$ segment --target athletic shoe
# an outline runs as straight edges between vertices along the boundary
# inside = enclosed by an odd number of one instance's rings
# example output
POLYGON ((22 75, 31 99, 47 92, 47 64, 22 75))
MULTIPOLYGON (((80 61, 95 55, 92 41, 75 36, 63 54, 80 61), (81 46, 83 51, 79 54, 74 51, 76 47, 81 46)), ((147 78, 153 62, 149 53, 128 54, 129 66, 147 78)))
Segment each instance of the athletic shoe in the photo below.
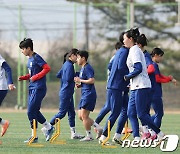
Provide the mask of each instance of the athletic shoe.
POLYGON ((157 144, 157 146, 161 144, 160 143, 163 141, 163 137, 166 135, 162 132, 160 132, 157 134, 157 138, 159 141, 157 144))
POLYGON ((94 139, 91 137, 87 136, 82 139, 79 141, 92 141, 94 139))
POLYGON ((122 145, 123 141, 121 141, 121 140, 114 137, 113 136, 112 142, 117 144, 122 145))
POLYGON ((46 141, 49 141, 51 138, 54 132, 55 129, 52 125, 51 129, 48 130, 46 136, 46 141))
MULTIPOLYGON (((24 143, 28 143, 32 138, 32 135, 30 138, 24 141, 24 143)), ((32 143, 37 143, 38 141, 38 137, 36 137, 33 141, 32 143)))
POLYGON ((81 135, 77 133, 73 133, 72 135, 71 133, 71 139, 82 139, 86 136, 82 135, 81 135))
POLYGON ((148 131, 148 133, 143 133, 142 137, 140 138, 143 140, 145 140, 151 137, 151 135, 148 131))
POLYGON ((6 132, 10 124, 8 120, 5 120, 5 122, 2 126, 1 136, 3 136, 6 132))
POLYGON ((41 130, 43 133, 45 137, 47 137, 47 133, 48 131, 44 126, 41 130))
POLYGON ((94 131, 97 133, 96 138, 97 139, 99 139, 101 136, 103 132, 103 129, 102 128, 96 129, 98 128, 94 128, 94 131))
MULTIPOLYGON (((100 137, 98 142, 100 143, 98 144, 102 144, 104 140, 103 141, 100 137)), ((108 141, 103 145, 111 145, 108 141)))
MULTIPOLYGON (((132 129, 128 128, 127 129, 127 133, 132 133, 134 131, 132 129)), ((123 134, 125 134, 125 128, 123 128, 122 133, 123 134)))

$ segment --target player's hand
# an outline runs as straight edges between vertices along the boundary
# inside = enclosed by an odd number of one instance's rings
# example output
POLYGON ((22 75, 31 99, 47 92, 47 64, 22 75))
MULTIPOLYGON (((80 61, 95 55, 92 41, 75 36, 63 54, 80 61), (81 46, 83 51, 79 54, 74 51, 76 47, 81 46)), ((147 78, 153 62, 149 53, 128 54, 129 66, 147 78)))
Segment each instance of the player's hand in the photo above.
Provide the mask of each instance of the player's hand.
POLYGON ((176 87, 177 85, 177 80, 173 78, 172 81, 172 82, 176 87))
POLYGON ((9 90, 15 90, 16 88, 14 84, 9 84, 8 86, 9 90))

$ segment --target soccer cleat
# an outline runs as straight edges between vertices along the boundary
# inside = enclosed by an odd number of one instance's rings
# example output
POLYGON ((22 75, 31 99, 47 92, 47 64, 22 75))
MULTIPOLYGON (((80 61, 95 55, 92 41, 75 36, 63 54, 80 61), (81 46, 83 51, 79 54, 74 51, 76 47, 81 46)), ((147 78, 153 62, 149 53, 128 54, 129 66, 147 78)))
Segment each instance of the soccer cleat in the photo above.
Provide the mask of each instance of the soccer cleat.
MULTIPOLYGON (((24 141, 24 143, 28 143, 32 138, 32 135, 30 138, 24 141)), ((38 141, 38 137, 36 137, 33 141, 32 143, 37 143, 38 141)))
POLYGON ((1 136, 3 136, 6 132, 10 124, 8 120, 6 120, 4 124, 2 126, 1 136))
POLYGON ((44 126, 41 130, 43 133, 45 137, 47 137, 47 133, 48 131, 44 126))
POLYGON ((148 131, 148 133, 143 133, 142 137, 140 138, 143 140, 145 140, 151 137, 151 135, 148 131))
POLYGON ((87 136, 82 139, 79 141, 92 141, 94 139, 91 137, 87 136))
POLYGON ((103 129, 102 128, 96 129, 98 128, 94 128, 94 131, 97 133, 96 138, 97 139, 99 139, 101 136, 103 132, 103 129))
MULTIPOLYGON (((133 132, 132 129, 128 128, 127 129, 127 133, 132 133, 133 132)), ((122 133, 123 134, 125 134, 125 128, 123 128, 122 133)))
POLYGON ((81 135, 77 133, 73 133, 72 135, 71 133, 71 139, 82 139, 86 136, 82 135, 81 135))
POLYGON ((48 130, 46 136, 46 141, 49 141, 51 138, 54 132, 55 129, 52 125, 51 129, 48 130))
POLYGON ((114 137, 113 136, 112 142, 117 144, 122 145, 123 141, 121 141, 121 140, 114 137))

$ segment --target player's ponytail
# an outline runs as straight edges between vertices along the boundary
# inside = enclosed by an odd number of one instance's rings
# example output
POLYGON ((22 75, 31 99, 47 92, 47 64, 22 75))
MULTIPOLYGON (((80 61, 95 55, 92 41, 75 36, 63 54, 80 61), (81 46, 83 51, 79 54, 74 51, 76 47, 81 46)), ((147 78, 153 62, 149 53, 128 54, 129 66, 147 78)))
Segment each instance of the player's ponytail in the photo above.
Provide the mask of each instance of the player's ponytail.
POLYGON ((141 44, 143 46, 141 47, 147 46, 148 39, 146 38, 145 34, 141 34, 141 35, 137 37, 137 44, 141 44))

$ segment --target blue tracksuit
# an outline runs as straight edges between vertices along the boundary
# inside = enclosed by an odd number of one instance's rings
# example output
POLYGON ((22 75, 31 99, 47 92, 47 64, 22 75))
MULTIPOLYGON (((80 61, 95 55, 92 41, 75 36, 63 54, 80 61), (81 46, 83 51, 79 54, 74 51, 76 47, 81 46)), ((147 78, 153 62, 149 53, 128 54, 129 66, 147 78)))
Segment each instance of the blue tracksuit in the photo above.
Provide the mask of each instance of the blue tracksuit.
MULTIPOLYGON (((28 116, 31 126, 32 129, 33 127, 33 119, 36 119, 36 121, 42 124, 47 120, 45 118, 40 111, 40 109, 42 101, 46 94, 46 76, 45 76, 40 79, 35 81, 34 82, 30 81, 29 86, 28 106, 28 110, 27 112, 28 116)), ((29 73, 31 77, 36 74, 37 74, 42 71, 43 68, 41 67, 46 63, 41 56, 36 53, 34 53, 33 56, 28 59, 28 63, 27 65, 29 72, 29 73)))
POLYGON ((124 47, 121 47, 116 53, 114 59, 112 66, 112 67, 108 81, 107 86, 107 93, 106 100, 110 105, 111 113, 107 121, 103 131, 103 135, 106 136, 107 136, 107 123, 109 119, 110 121, 110 128, 111 130, 113 126, 121 111, 122 103, 123 102, 122 93, 125 89, 129 83, 124 80, 124 75, 128 74, 128 72, 129 72, 126 64, 126 60, 129 52, 129 49, 124 47))
POLYGON ((53 125, 55 124, 55 119, 58 118, 62 119, 66 114, 68 111, 68 118, 70 127, 75 127, 75 116, 74 103, 73 96, 75 83, 74 82, 75 73, 73 63, 73 62, 69 60, 65 62, 60 70, 57 74, 57 78, 60 78, 61 82, 61 85, 59 93, 60 101, 59 113, 55 115, 52 119, 50 123, 53 125))
MULTIPOLYGON (((163 107, 162 92, 162 87, 161 83, 159 83, 155 82, 154 87, 154 92, 152 100, 152 108, 154 109, 155 113, 152 117, 152 119, 157 127, 160 128, 161 126, 162 116, 163 118, 164 112, 163 107)), ((160 76, 160 71, 157 63, 153 62, 153 63, 155 70, 155 75, 159 74, 160 76)))
MULTIPOLYGON (((79 105, 79 109, 83 108, 84 109, 91 111, 93 111, 95 107, 97 95, 96 96, 96 92, 94 84, 89 84, 81 83, 81 97, 79 105)), ((87 80, 90 78, 94 78, 94 71, 90 64, 86 63, 86 65, 85 66, 81 68, 80 73, 79 75, 80 79, 87 80)))

